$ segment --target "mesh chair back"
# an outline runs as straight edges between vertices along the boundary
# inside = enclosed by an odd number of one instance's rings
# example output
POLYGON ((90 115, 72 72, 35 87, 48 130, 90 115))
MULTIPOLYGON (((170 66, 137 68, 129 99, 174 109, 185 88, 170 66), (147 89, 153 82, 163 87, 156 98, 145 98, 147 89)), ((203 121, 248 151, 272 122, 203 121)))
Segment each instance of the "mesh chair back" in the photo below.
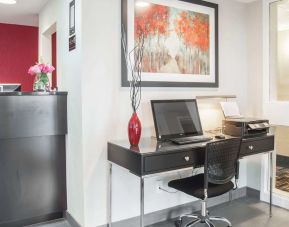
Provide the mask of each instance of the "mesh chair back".
POLYGON ((205 173, 205 178, 206 176, 205 182, 207 183, 220 184, 224 184, 229 182, 234 177, 236 173, 237 163, 239 156, 241 140, 240 138, 234 138, 208 143, 206 147, 205 173))

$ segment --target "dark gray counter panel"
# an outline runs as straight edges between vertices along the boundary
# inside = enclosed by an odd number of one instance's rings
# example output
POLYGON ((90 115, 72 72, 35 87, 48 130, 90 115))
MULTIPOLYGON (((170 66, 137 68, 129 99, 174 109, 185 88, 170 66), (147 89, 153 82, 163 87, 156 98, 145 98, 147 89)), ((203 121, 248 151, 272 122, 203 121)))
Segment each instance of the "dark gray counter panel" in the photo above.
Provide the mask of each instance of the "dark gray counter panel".
POLYGON ((46 136, 42 137, 24 138, 18 139, 0 140, 0 199, 1 203, 0 208, 0 224, 15 220, 25 219, 29 217, 37 217, 66 210, 66 180, 65 149, 65 136, 46 136))
POLYGON ((0 202, 0 227, 20 227, 63 217, 63 214, 67 208, 66 183, 66 148, 67 120, 67 92, 47 93, 24 93, 14 92, 12 93, 0 93, 0 202))
POLYGON ((66 95, 62 95, 32 96, 16 96, 0 96, 0 138, 18 138, 51 135, 62 135, 67 133, 67 120, 66 116, 67 110, 66 99, 66 95))

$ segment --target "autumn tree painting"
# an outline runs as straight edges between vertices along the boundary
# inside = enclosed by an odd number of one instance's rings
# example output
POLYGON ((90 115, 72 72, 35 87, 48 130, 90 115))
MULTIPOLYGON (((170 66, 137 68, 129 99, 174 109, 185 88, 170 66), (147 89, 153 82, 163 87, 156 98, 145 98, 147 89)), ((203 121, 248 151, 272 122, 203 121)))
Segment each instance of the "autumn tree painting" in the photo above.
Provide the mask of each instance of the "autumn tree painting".
POLYGON ((166 47, 164 44, 165 39, 169 36, 169 8, 164 6, 152 4, 149 8, 141 8, 136 10, 135 23, 135 39, 137 43, 140 38, 142 34, 145 39, 145 47, 143 61, 143 67, 144 71, 149 72, 158 72, 166 63, 166 56, 168 55, 166 47))
POLYGON ((210 40, 209 19, 209 15, 199 13, 156 4, 151 4, 147 7, 135 8, 135 23, 134 27, 135 33, 135 42, 137 42, 143 35, 145 43, 143 62, 143 72, 156 73, 181 74, 208 75, 210 71, 210 40))

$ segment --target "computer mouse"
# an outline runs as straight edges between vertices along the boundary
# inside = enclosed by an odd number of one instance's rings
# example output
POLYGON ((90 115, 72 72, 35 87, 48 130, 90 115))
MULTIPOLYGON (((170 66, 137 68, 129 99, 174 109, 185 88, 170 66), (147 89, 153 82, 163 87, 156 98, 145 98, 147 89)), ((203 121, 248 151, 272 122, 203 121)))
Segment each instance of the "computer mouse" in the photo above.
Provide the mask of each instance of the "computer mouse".
POLYGON ((218 139, 225 139, 226 138, 225 135, 219 134, 221 135, 216 135, 215 138, 218 139))

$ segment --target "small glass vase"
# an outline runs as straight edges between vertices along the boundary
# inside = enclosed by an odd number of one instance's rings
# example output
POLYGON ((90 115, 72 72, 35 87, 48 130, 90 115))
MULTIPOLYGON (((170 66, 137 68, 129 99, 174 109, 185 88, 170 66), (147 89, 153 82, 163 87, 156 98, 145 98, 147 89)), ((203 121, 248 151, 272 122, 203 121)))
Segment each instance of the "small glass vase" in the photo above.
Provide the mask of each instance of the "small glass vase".
POLYGON ((38 92, 50 92, 51 90, 50 86, 50 82, 47 74, 43 73, 39 74, 36 74, 34 81, 33 87, 33 91, 38 92))

